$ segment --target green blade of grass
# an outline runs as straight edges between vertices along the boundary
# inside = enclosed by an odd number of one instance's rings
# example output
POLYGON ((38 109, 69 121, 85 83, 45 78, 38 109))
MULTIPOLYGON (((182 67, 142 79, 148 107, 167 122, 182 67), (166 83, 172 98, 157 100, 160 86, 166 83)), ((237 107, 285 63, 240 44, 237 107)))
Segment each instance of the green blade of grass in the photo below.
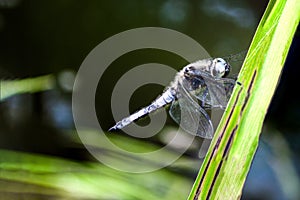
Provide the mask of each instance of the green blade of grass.
POLYGON ((55 79, 54 75, 43 75, 45 76, 33 77, 35 78, 30 78, 15 80, 0 80, 0 101, 1 101, 11 96, 22 93, 31 93, 49 90, 49 89, 53 89, 55 86, 55 79))
POLYGON ((142 174, 135 174, 118 171, 97 162, 85 161, 76 161, 55 157, 0 149, 0 200, 11 199, 66 199, 79 200, 87 199, 91 200, 108 199, 167 199, 165 200, 182 199, 186 195, 191 184, 187 178, 166 169, 141 175, 142 174))
POLYGON ((238 78, 239 85, 237 84, 216 132, 202 166, 197 177, 188 199, 240 199, 243 186, 253 158, 257 148, 263 121, 280 76, 292 39, 300 19, 300 1, 296 0, 271 0, 258 27, 238 78))

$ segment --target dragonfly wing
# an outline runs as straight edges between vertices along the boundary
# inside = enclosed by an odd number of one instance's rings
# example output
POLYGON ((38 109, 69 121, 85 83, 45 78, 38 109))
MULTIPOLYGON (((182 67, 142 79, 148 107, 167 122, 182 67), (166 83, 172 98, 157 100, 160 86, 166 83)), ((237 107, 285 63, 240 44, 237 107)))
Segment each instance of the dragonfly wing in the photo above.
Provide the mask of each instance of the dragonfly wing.
POLYGON ((197 103, 195 99, 194 100, 183 86, 181 82, 180 84, 179 82, 177 90, 178 94, 178 99, 172 103, 171 107, 170 108, 169 113, 173 120, 179 124, 182 129, 191 134, 194 135, 205 138, 212 138, 213 134, 213 126, 210 118, 206 111, 197 103))
MULTIPOLYGON (((204 72, 203 72, 202 76, 198 78, 201 79, 204 83, 205 84, 201 85, 199 89, 192 92, 193 95, 203 103, 206 107, 213 108, 220 108, 225 109, 226 106, 232 93, 233 88, 235 84, 235 80, 234 79, 226 78, 215 78, 208 74, 204 72)), ((197 77, 194 78, 197 79, 197 77)))
POLYGON ((231 79, 219 79, 212 82, 207 82, 208 97, 209 95, 208 101, 204 101, 205 103, 210 105, 213 107, 218 107, 224 109, 225 109, 226 106, 232 93, 233 88, 235 84, 235 81, 231 79))
POLYGON ((180 108, 179 103, 178 101, 173 101, 169 109, 169 113, 172 119, 178 124, 180 124, 181 118, 181 112, 180 108))
POLYGON ((222 58, 224 59, 229 63, 235 62, 244 61, 247 54, 248 50, 243 50, 245 51, 242 51, 238 53, 227 56, 223 56, 222 58))

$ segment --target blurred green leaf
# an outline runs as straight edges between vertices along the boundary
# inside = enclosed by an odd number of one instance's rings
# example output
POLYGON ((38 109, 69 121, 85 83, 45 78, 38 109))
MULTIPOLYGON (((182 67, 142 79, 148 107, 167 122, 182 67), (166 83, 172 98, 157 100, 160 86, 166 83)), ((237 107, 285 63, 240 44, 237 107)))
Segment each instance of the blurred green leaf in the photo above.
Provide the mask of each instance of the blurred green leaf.
POLYGON ((49 89, 53 89, 55 86, 55 79, 54 75, 44 75, 46 76, 42 76, 31 78, 22 79, 14 80, 0 80, 0 101, 2 101, 7 98, 14 95, 22 93, 31 93, 49 90, 49 89))
POLYGON ((86 162, 77 162, 60 158, 5 150, 0 150, 0 196, 9 199, 21 198, 28 199, 34 199, 34 197, 41 199, 47 199, 51 197, 58 199, 145 199, 149 200, 160 199, 184 199, 188 193, 191 183, 187 178, 171 172, 165 169, 154 172, 143 174, 134 174, 117 171, 105 166, 100 163, 86 162))

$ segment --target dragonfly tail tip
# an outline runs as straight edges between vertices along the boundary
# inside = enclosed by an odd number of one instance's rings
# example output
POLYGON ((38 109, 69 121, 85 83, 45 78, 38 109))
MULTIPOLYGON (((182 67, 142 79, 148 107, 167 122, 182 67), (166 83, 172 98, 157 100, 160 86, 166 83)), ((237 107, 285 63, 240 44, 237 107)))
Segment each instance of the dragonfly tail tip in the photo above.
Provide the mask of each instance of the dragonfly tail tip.
POLYGON ((111 132, 117 129, 114 125, 113 127, 109 128, 108 131, 109 132, 111 132))

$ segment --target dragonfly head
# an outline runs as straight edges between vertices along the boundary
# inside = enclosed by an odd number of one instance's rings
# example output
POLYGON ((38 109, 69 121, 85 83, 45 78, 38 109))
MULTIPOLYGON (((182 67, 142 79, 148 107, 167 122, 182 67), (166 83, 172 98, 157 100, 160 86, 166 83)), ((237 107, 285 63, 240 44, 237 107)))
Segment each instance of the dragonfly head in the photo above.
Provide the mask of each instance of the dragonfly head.
POLYGON ((222 78, 227 76, 228 75, 230 71, 230 67, 229 63, 227 63, 224 59, 220 58, 215 58, 213 61, 214 66, 212 70, 213 70, 214 77, 215 76, 219 78, 222 78))

